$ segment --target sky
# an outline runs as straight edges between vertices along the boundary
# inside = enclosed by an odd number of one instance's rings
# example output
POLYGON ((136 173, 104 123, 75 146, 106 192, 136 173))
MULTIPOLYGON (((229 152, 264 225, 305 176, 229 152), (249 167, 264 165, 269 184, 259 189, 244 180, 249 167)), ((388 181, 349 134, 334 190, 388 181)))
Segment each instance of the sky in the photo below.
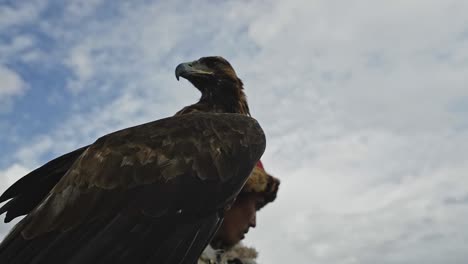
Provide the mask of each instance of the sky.
MULTIPOLYGON (((267 149, 262 159, 266 170, 282 180, 277 200, 258 212, 256 228, 248 233, 244 243, 259 250, 259 263, 396 264, 463 264, 468 257, 468 108, 468 0, 436 0, 388 1, 358 0, 180 1, 40 0, 16 1, 0 0, 0 192, 23 175, 51 159, 87 144, 112 131, 173 115, 183 107, 198 100, 200 93, 185 80, 175 81, 174 70, 179 63, 211 55, 222 56, 229 60, 244 83, 252 115, 260 122, 267 136, 267 149)), ((12 225, 1 224, 0 237, 4 236, 12 225)))

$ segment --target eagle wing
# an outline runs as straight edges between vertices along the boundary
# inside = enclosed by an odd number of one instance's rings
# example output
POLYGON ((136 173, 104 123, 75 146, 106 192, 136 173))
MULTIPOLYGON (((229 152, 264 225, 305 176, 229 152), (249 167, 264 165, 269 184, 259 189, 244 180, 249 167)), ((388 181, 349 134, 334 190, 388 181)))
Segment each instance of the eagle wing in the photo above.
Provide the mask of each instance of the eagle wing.
POLYGON ((52 160, 40 167, 32 171, 20 179, 8 188, 0 197, 0 202, 8 201, 0 208, 0 214, 6 213, 4 221, 6 223, 19 216, 27 214, 39 204, 69 169, 75 161, 89 146, 85 146, 66 154, 52 160))
POLYGON ((223 210, 237 195, 265 148, 265 137, 258 123, 252 118, 235 114, 217 114, 199 113, 168 118, 126 129, 104 136, 84 150, 42 202, 37 206, 20 222, 13 229, 0 246, 0 262, 12 263, 194 263, 221 223, 223 210))

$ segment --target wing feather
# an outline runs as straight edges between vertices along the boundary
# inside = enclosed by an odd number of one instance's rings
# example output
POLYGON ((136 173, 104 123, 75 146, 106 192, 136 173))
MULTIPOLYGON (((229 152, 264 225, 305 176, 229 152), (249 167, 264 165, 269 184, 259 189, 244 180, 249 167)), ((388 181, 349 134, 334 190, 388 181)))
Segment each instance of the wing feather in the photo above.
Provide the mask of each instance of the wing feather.
POLYGON ((73 163, 82 153, 87 147, 86 146, 66 154, 51 161, 29 173, 16 182, 5 191, 0 197, 0 202, 10 200, 0 208, 0 214, 6 213, 5 222, 9 222, 16 217, 22 215, 29 213, 34 207, 38 205, 52 188, 68 170, 73 163))

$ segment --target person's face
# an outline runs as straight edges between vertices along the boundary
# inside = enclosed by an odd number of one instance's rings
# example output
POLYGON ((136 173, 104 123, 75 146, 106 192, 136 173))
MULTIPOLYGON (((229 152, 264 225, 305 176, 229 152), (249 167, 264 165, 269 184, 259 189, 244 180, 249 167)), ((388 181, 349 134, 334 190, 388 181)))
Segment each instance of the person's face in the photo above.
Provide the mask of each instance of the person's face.
POLYGON ((229 210, 225 212, 224 220, 215 237, 219 241, 221 241, 223 246, 228 247, 233 246, 243 239, 245 235, 249 230, 250 227, 256 227, 256 212, 260 205, 263 203, 264 199, 262 195, 254 193, 248 193, 246 194, 241 194, 229 210))

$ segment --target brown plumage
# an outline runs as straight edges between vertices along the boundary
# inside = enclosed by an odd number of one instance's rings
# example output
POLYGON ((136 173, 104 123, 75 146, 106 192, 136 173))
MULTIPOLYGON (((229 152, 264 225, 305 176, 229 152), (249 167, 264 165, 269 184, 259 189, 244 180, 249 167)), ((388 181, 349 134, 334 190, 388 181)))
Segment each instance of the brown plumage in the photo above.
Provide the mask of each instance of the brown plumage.
POLYGON ((182 109, 175 116, 115 132, 100 138, 94 143, 53 160, 25 176, 13 185, 0 197, 0 201, 9 200, 0 210, 7 213, 6 221, 23 214, 28 215, 16 225, 0 246, 0 263, 194 263, 221 223, 224 210, 239 192, 265 148, 265 138, 257 122, 248 116, 249 112, 241 82, 228 62, 220 57, 206 57, 193 62, 180 64, 176 69, 176 78, 184 77, 202 92, 200 102, 182 109))
POLYGON ((237 77, 236 73, 228 61, 221 57, 205 57, 196 61, 180 64, 176 69, 176 79, 180 76, 194 75, 199 78, 187 78, 191 83, 201 91, 202 95, 198 103, 186 107, 175 114, 177 115, 198 112, 236 113, 244 114, 250 116, 250 113, 245 94, 243 91, 243 82, 237 77), (192 71, 193 67, 199 71, 192 71))

